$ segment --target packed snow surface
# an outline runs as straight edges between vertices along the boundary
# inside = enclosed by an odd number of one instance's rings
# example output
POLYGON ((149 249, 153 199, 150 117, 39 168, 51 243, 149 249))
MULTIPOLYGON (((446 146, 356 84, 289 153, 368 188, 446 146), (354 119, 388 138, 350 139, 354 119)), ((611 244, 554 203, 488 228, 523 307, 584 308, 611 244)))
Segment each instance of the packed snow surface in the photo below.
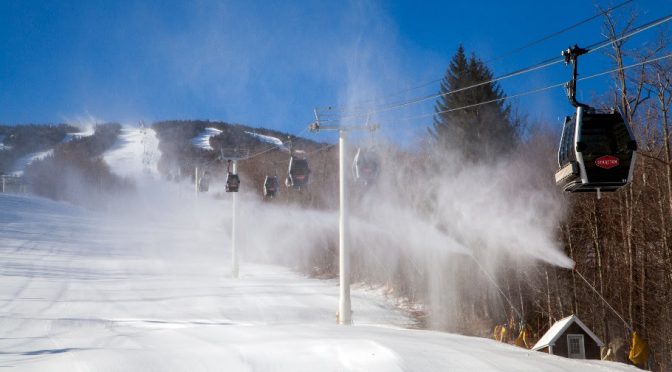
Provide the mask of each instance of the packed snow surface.
POLYGON ((21 371, 368 371, 637 371, 634 367, 608 362, 571 360, 530 351, 486 339, 404 328, 412 322, 377 291, 355 287, 353 291, 353 326, 335 325, 338 296, 337 281, 310 279, 284 268, 251 263, 241 259, 241 278, 231 278, 227 232, 230 228, 220 220, 199 218, 198 203, 214 204, 219 201, 200 199, 177 213, 163 213, 149 208, 141 212, 112 209, 97 213, 34 197, 0 194, 0 339, 0 367, 21 371))
POLYGON ((222 131, 216 128, 207 128, 198 135, 192 139, 192 144, 197 147, 207 150, 214 150, 210 144, 210 138, 218 135, 222 133, 222 131))

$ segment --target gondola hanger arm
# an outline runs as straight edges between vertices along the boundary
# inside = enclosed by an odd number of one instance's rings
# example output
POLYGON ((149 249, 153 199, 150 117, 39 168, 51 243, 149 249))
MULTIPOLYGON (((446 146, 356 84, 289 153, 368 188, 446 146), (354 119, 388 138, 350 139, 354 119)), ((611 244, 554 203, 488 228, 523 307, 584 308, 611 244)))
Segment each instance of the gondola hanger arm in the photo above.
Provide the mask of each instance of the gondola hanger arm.
POLYGON ((565 62, 565 65, 572 64, 572 79, 565 84, 567 95, 570 102, 574 107, 579 107, 590 108, 588 105, 581 103, 576 100, 576 94, 578 61, 578 57, 589 52, 588 49, 581 48, 576 45, 567 49, 561 52, 561 54, 564 58, 565 62))

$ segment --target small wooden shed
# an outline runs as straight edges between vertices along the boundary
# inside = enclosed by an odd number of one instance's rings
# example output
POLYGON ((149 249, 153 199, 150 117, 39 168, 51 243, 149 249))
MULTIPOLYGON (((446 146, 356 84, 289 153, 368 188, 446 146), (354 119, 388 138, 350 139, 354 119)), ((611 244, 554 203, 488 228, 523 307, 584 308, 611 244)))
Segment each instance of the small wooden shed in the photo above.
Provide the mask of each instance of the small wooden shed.
POLYGON ((604 344, 589 328, 574 315, 572 315, 556 322, 539 340, 533 347, 532 350, 546 352, 550 354, 577 359, 600 359, 600 349, 604 344))

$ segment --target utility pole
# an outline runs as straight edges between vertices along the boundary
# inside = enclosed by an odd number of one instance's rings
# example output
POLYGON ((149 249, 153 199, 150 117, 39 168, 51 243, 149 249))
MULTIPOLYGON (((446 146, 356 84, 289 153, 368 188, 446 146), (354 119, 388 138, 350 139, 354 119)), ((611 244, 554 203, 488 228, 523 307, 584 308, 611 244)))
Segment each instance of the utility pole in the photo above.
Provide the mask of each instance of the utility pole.
POLYGON ((231 227, 231 275, 234 279, 239 277, 239 256, 237 250, 237 201, 238 187, 234 190, 228 189, 229 176, 233 175, 237 175, 237 162, 240 160, 246 160, 249 156, 249 149, 241 149, 235 148, 231 149, 227 149, 226 154, 223 148, 220 148, 220 160, 227 160, 230 168, 227 165, 227 193, 232 192, 232 206, 231 214, 232 218, 231 227))
MULTIPOLYGON (((236 208, 237 192, 233 192, 232 199, 232 225, 231 236, 232 268, 232 278, 239 278, 239 260, 237 252, 236 243, 236 208)), ((233 174, 237 174, 237 162, 235 159, 232 163, 232 170, 233 174)))
POLYGON ((347 132, 357 130, 375 130, 378 126, 327 126, 321 125, 318 111, 315 109, 316 122, 310 125, 309 129, 313 132, 319 132, 320 130, 339 131, 339 243, 339 306, 337 320, 338 324, 344 325, 348 325, 352 324, 352 316, 350 288, 349 222, 348 215, 348 194, 346 186, 346 149, 347 132))
POLYGON ((339 303, 338 320, 339 324, 352 324, 351 313, 350 280, 350 260, 348 247, 349 237, 349 228, 347 201, 347 190, 345 182, 345 157, 347 132, 343 129, 339 129, 339 207, 340 211, 339 216, 339 303))
POLYGON ((194 177, 195 193, 196 197, 198 197, 199 189, 199 184, 198 186, 199 180, 199 178, 198 167, 195 167, 194 170, 194 177))

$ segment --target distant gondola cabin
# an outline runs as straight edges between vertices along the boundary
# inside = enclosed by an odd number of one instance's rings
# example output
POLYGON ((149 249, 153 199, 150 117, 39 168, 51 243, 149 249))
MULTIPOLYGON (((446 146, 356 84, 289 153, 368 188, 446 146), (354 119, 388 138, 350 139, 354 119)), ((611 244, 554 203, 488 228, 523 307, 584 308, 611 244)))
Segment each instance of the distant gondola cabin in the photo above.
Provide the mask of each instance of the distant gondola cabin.
POLYGON ((225 191, 228 192, 238 192, 240 184, 240 179, 238 175, 232 173, 228 173, 226 181, 225 191))
POLYGON ((264 181, 263 190, 264 196, 267 197, 271 198, 276 196, 278 189, 279 183, 277 177, 278 176, 266 176, 264 181))
POLYGON ((555 355, 575 359, 600 359, 600 349, 604 344, 589 328, 574 315, 572 315, 556 322, 551 327, 532 348, 532 350, 544 352, 555 355))
POLYGON ((293 188, 298 189, 303 188, 307 186, 309 180, 310 170, 307 159, 299 158, 292 156, 289 163, 288 174, 286 181, 286 185, 293 188))

